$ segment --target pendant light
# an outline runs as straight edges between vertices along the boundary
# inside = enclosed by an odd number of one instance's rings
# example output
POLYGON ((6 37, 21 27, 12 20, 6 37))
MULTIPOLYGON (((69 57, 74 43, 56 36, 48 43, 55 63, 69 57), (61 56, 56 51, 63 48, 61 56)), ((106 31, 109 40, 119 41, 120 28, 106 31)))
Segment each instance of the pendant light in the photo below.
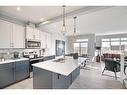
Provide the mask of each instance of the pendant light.
POLYGON ((62 31, 61 31, 64 36, 66 34, 66 30, 65 19, 65 8, 66 6, 65 5, 61 6, 63 7, 63 20, 62 31))
POLYGON ((76 15, 74 18, 73 16, 74 22, 74 31, 73 36, 74 40, 73 38, 74 42, 76 39, 76 17, 77 19, 76 15))

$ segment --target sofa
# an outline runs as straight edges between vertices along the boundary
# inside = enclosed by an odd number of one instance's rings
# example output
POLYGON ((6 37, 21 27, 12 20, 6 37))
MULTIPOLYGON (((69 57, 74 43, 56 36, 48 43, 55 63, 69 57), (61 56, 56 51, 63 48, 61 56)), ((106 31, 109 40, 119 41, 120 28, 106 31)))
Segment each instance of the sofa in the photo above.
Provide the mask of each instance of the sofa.
POLYGON ((107 58, 114 59, 114 58, 119 59, 120 59, 120 54, 116 54, 108 53, 104 53, 101 57, 102 62, 103 61, 107 58))

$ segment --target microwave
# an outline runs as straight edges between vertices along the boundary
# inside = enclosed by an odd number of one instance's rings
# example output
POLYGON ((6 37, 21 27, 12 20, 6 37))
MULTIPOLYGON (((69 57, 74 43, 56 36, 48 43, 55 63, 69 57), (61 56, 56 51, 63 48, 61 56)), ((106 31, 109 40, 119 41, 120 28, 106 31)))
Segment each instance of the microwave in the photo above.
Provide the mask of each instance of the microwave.
POLYGON ((34 48, 41 48, 41 41, 37 40, 26 40, 26 48, 32 49, 32 48, 36 49, 34 48))

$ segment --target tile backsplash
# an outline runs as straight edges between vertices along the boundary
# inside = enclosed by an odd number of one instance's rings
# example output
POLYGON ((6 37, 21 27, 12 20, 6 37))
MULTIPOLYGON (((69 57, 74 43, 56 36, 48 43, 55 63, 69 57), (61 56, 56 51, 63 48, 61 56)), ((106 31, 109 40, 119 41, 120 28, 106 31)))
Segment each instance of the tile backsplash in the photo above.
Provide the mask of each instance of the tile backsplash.
POLYGON ((13 53, 15 52, 19 52, 19 56, 22 57, 22 53, 24 49, 0 49, 0 57, 3 57, 7 59, 9 58, 13 58, 13 53))

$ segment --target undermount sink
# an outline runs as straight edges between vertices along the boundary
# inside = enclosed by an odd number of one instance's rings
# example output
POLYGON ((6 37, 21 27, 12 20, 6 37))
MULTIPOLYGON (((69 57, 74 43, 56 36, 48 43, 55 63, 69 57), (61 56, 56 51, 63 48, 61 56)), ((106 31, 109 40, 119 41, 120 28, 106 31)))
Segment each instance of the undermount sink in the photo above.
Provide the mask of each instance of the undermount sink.
POLYGON ((62 62, 66 59, 61 58, 60 59, 56 59, 52 61, 54 62, 62 62))
POLYGON ((20 57, 18 58, 10 58, 13 60, 20 59, 20 57))

